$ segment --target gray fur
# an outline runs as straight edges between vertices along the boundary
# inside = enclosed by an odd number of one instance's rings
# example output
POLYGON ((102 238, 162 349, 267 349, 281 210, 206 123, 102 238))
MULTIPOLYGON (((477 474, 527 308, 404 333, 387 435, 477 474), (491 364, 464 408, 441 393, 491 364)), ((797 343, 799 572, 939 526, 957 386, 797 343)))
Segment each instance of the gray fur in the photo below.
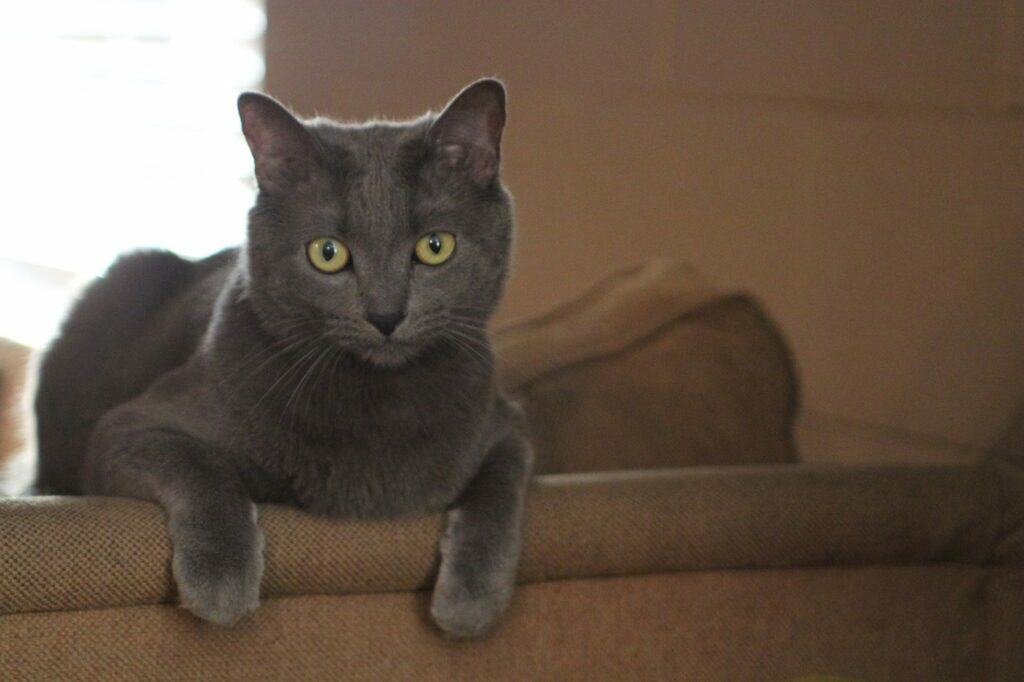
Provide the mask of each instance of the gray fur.
POLYGON ((513 588, 520 543, 523 498, 532 458, 518 409, 496 388, 486 325, 503 291, 512 234, 512 203, 498 176, 505 90, 495 81, 481 81, 464 90, 443 112, 406 123, 343 125, 322 119, 302 123, 265 95, 243 94, 238 104, 260 187, 245 245, 194 263, 162 251, 125 255, 84 292, 42 362, 36 399, 40 489, 59 493, 119 495, 154 500, 166 510, 174 555, 172 568, 183 606, 213 623, 232 623, 258 604, 263 542, 253 503, 278 502, 337 517, 379 517, 449 511, 432 611, 439 626, 456 637, 485 633, 503 611, 513 588), (335 274, 319 273, 307 261, 306 242, 324 235, 342 239, 351 252, 351 266, 335 274), (457 235, 456 255, 439 267, 415 263, 411 255, 418 237, 439 229, 457 235), (388 337, 368 321, 376 316, 402 320, 388 337))

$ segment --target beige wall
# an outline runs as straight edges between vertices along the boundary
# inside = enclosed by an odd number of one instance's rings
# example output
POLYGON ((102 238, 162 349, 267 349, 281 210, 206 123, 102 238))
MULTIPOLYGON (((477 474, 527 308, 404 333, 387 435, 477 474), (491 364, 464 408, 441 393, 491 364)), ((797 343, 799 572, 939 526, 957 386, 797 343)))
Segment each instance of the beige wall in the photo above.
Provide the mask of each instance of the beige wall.
POLYGON ((689 259, 723 283, 743 285, 763 298, 791 337, 805 379, 807 403, 817 411, 982 447, 1019 437, 1024 401, 1024 1, 957 3, 688 2, 492 3, 482 2, 398 3, 268 0, 267 89, 302 112, 360 118, 382 113, 398 118, 440 105, 464 83, 482 75, 499 75, 510 85, 510 121, 504 149, 506 180, 517 197, 520 227, 516 268, 503 318, 518 318, 576 293, 614 267, 669 252, 689 259))

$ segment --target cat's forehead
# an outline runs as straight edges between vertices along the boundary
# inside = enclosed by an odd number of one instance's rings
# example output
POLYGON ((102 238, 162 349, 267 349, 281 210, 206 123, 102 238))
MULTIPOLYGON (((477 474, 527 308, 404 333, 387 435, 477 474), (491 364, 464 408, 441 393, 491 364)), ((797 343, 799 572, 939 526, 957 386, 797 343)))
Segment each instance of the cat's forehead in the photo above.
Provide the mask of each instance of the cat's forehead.
POLYGON ((391 165, 403 161, 423 143, 429 126, 429 117, 404 122, 372 121, 356 124, 345 124, 325 119, 315 119, 308 124, 309 128, 321 143, 323 150, 349 166, 354 166, 360 170, 368 170, 381 165, 391 165))
POLYGON ((331 184, 326 194, 321 194, 320 212, 329 212, 336 218, 332 221, 345 225, 345 231, 349 233, 366 231, 379 235, 385 232, 403 233, 408 230, 408 218, 416 192, 415 169, 418 157, 422 152, 427 127, 419 121, 407 123, 373 122, 354 125, 339 124, 332 121, 317 120, 307 124, 320 143, 321 154, 331 184))

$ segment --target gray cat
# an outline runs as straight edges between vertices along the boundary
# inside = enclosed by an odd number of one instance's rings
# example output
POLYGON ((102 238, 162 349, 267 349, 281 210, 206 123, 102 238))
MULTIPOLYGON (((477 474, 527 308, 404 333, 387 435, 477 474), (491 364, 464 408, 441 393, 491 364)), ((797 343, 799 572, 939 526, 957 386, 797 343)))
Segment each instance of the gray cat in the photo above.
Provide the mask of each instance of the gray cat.
POLYGON ((464 89, 441 113, 406 122, 345 125, 322 119, 301 122, 270 97, 246 92, 237 101, 244 133, 253 155, 259 190, 244 245, 193 263, 163 251, 125 255, 84 292, 41 363, 36 402, 39 454, 38 489, 59 493, 126 496, 156 501, 167 513, 174 572, 182 605, 206 620, 229 624, 257 606, 263 562, 255 502, 287 503, 323 515, 366 518, 448 511, 431 611, 436 624, 454 636, 475 636, 492 626, 511 598, 520 548, 522 511, 532 459, 520 411, 496 387, 486 325, 504 288, 513 226, 511 200, 499 177, 500 142, 505 121, 505 88, 495 80, 482 80, 464 89))

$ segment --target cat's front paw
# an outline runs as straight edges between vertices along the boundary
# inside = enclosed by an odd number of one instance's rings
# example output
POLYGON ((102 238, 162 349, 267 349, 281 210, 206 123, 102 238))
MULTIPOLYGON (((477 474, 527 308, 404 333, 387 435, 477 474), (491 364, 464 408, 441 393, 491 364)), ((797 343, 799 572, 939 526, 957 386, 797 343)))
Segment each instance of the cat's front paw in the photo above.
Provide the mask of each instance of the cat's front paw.
POLYGON ((204 620, 221 625, 230 625, 259 605, 259 589, 263 571, 262 536, 257 530, 253 541, 222 544, 211 542, 207 539, 179 542, 175 544, 172 568, 177 585, 181 605, 204 620))
POLYGON ((492 629, 506 609, 511 598, 514 586, 514 575, 482 581, 459 579, 453 572, 442 570, 433 593, 431 604, 431 615, 435 623, 446 633, 454 637, 465 638, 477 637, 485 634, 492 629))

